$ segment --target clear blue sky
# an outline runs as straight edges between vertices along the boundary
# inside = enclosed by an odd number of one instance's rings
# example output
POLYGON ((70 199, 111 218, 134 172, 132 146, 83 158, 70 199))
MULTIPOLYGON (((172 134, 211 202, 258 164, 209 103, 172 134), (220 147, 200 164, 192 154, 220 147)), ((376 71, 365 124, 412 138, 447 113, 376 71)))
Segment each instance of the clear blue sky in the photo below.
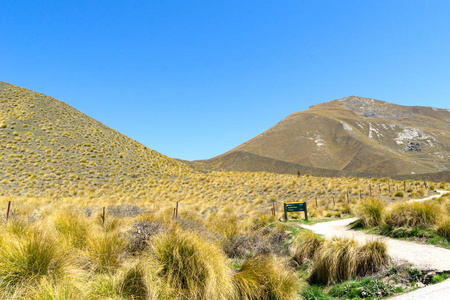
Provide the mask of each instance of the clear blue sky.
POLYGON ((374 98, 404 105, 419 105, 450 108, 450 1, 421 0, 295 1, 169 1, 16 1, 2 0, 0 14, 0 80, 41 92, 59 99, 113 128, 166 155, 190 160, 208 158, 218 155, 257 135, 293 112, 307 109, 311 105, 352 95, 374 98))

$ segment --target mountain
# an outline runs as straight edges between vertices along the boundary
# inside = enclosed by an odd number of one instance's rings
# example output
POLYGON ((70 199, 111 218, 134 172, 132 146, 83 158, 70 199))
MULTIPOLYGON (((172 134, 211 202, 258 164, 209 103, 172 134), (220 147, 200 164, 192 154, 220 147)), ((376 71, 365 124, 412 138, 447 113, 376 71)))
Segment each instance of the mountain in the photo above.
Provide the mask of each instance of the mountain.
POLYGON ((0 81, 0 194, 24 195, 29 192, 36 193, 43 192, 57 186, 67 191, 60 190, 61 194, 75 194, 90 187, 94 190, 102 188, 130 190, 135 185, 147 184, 165 177, 175 177, 187 172, 192 172, 191 168, 176 160, 163 155, 102 124, 59 100, 39 93, 0 81))
POLYGON ((392 176, 399 175, 445 172, 450 171, 450 110, 417 106, 403 106, 373 99, 352 96, 312 106, 307 110, 291 114, 274 126, 254 138, 223 154, 203 162, 226 169, 239 171, 262 170, 280 173, 293 173, 297 169, 333 174, 363 174, 392 176))

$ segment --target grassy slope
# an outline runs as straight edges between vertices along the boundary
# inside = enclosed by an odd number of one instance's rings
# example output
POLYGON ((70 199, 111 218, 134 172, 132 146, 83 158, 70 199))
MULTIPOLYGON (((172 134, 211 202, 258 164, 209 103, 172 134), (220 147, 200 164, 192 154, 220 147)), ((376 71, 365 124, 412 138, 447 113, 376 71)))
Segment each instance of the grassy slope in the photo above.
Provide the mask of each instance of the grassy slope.
POLYGON ((162 176, 175 176, 190 171, 189 167, 171 158, 165 156, 125 136, 58 100, 32 91, 9 84, 0 82, 0 170, 1 186, 15 194, 21 194, 31 191, 50 189, 54 186, 71 186, 76 191, 88 185, 95 189, 98 186, 110 183, 119 185, 131 179, 136 182, 145 182, 158 179, 162 176))

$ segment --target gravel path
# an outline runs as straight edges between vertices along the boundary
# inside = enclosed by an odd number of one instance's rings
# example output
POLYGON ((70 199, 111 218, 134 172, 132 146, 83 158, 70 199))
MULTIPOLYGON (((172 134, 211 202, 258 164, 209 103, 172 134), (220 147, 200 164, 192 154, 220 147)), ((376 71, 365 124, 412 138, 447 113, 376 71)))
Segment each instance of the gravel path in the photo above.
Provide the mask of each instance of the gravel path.
MULTIPOLYGON (((335 221, 319 223, 312 225, 300 225, 304 228, 309 229, 318 234, 324 235, 327 238, 331 238, 335 236, 342 237, 350 237, 362 243, 363 243, 369 240, 379 239, 384 241, 387 245, 389 254, 394 261, 406 260, 421 269, 430 269, 444 271, 450 271, 450 250, 426 244, 422 244, 394 239, 378 235, 368 234, 358 231, 351 230, 348 225, 359 218, 352 218, 335 221)), ((438 190, 439 195, 429 197, 411 201, 424 201, 432 199, 441 195, 448 191, 438 190)))
POLYGON ((388 299, 397 300, 419 300, 427 299, 440 300, 449 299, 450 297, 449 293, 450 289, 450 280, 447 280, 441 283, 433 285, 430 285, 420 289, 404 294, 390 298, 388 299))

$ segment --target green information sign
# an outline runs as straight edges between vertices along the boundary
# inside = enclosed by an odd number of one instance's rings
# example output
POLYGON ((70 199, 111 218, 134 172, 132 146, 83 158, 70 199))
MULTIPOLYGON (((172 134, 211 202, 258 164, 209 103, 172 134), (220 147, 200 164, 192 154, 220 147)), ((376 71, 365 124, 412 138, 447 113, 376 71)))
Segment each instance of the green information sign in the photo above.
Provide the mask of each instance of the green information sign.
POLYGON ((290 212, 304 211, 305 213, 305 220, 308 220, 307 213, 307 206, 306 202, 287 202, 289 203, 284 203, 284 209, 285 219, 287 222, 287 213, 290 212))

